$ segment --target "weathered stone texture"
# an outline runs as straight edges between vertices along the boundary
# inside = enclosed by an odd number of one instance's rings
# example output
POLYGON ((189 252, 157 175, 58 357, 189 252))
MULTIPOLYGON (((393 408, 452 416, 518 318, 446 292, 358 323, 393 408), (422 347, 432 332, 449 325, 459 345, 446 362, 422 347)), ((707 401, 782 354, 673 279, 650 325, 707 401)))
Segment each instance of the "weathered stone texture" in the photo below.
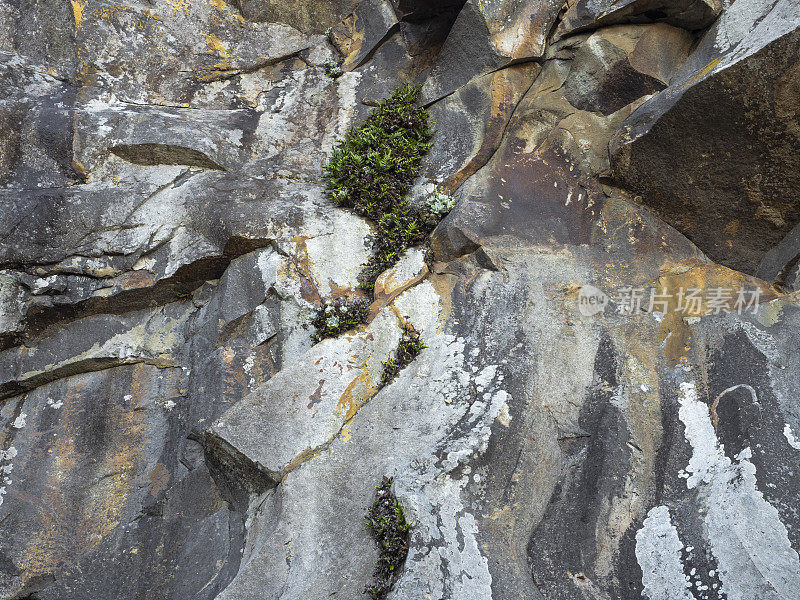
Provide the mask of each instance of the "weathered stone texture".
POLYGON ((799 305, 798 0, 675 1, 343 1, 159 0, 123 5, 91 0, 66 3, 0 0, 0 501, 0 600, 324 600, 361 597, 379 554, 362 521, 377 484, 387 476, 411 526, 409 553, 388 600, 713 600, 793 599, 800 584, 798 344, 799 305), (452 194, 455 205, 422 247, 412 249, 376 280, 367 324, 314 344, 309 319, 324 300, 362 297, 358 275, 371 254, 373 225, 327 199, 321 174, 336 140, 366 118, 375 102, 406 81, 419 84, 437 134, 408 199, 421 208, 434 192, 452 194), (418 331, 426 348, 386 386, 381 374, 408 324, 418 331), (716 289, 758 292, 761 304, 738 312, 716 310, 708 295, 716 289), (626 311, 617 293, 623 286, 671 296, 661 308, 626 311), (608 295, 606 309, 589 316, 577 308, 588 290, 608 295), (687 289, 706 295, 679 313, 687 289))

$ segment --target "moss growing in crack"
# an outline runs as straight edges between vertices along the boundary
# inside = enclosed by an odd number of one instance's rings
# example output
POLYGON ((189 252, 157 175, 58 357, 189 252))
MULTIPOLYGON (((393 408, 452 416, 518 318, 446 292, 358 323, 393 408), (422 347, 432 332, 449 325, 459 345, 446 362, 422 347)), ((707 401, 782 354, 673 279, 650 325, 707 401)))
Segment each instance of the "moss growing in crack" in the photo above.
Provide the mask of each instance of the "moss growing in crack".
POLYGON ((417 104, 419 87, 404 85, 378 104, 364 124, 349 131, 334 149, 325 171, 328 197, 338 204, 376 222, 375 253, 360 276, 361 287, 371 291, 378 275, 396 262, 407 248, 422 243, 438 222, 441 215, 409 206, 405 197, 419 173, 422 159, 431 147, 433 132, 430 126, 427 110, 417 104))
POLYGON ((351 301, 343 299, 338 299, 331 302, 324 302, 315 314, 310 323, 316 330, 312 337, 313 342, 318 342, 326 338, 335 337, 361 324, 366 323, 369 312, 369 302, 365 299, 358 299, 351 301))
POLYGON ((454 205, 454 199, 451 195, 437 188, 428 199, 427 202, 428 207, 431 213, 440 217, 447 215, 454 205))
POLYGON ((401 338, 394 356, 388 360, 383 362, 383 371, 380 386, 381 388, 391 382, 403 368, 412 362, 422 349, 426 347, 422 341, 419 334, 413 326, 409 324, 403 327, 401 338))
POLYGON ((402 508, 391 491, 392 479, 384 477, 382 482, 376 489, 375 499, 366 516, 365 525, 379 546, 380 552, 374 573, 375 585, 365 590, 373 600, 382 600, 386 598, 397 579, 408 554, 408 541, 411 524, 406 521, 402 508))
POLYGON ((344 72, 339 63, 333 60, 327 60, 323 65, 326 75, 334 80, 344 74, 344 72))

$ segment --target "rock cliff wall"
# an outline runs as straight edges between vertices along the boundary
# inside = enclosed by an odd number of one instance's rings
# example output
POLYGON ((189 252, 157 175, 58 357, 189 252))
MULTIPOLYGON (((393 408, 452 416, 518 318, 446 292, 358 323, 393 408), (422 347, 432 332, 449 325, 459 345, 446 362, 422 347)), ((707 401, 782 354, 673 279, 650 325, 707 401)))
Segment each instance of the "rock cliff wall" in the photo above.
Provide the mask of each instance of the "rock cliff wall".
POLYGON ((800 0, 451 0, 434 3, 417 0, 135 0, 124 5, 96 0, 0 0, 0 538, 1 600, 317 600, 361 598, 379 553, 362 520, 384 475, 410 523, 408 555, 389 600, 797 599, 800 588, 800 290, 800 0), (455 203, 428 240, 377 279, 373 297, 359 288, 359 274, 373 252, 375 224, 332 202, 321 175, 337 141, 367 118, 376 102, 407 81, 417 85, 437 132, 408 198, 422 208, 435 189, 455 203), (325 301, 366 297, 373 303, 367 324, 315 344, 309 322, 325 301), (385 387, 380 376, 409 324, 427 347, 385 387))

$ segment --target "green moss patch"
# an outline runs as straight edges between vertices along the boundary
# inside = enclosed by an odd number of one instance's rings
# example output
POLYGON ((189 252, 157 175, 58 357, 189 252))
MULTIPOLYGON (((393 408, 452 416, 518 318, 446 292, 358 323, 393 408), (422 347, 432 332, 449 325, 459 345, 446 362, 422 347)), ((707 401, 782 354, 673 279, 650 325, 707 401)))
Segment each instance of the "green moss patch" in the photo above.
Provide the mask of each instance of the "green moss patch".
POLYGON ((423 243, 443 215, 427 210, 420 210, 410 207, 405 197, 419 173, 422 159, 431 147, 433 132, 430 126, 427 110, 417 104, 419 87, 404 85, 378 104, 364 124, 349 131, 334 149, 330 160, 325 169, 327 193, 332 201, 376 222, 374 246, 375 254, 365 266, 360 278, 361 288, 371 291, 379 274, 396 263, 406 248, 423 243))
POLYGON ((426 347, 422 341, 419 334, 411 324, 403 326, 402 335, 394 356, 388 360, 383 362, 383 371, 380 386, 383 387, 392 381, 403 368, 412 362, 422 349, 426 347))
POLYGON ((358 299, 351 301, 343 299, 339 299, 329 302, 324 302, 311 320, 311 324, 316 330, 312 337, 313 342, 318 342, 326 338, 335 337, 361 324, 366 323, 369 312, 369 301, 365 299, 358 299))
POLYGON ((391 491, 392 479, 384 477, 382 482, 376 489, 375 499, 366 516, 365 525, 379 546, 380 552, 374 573, 375 585, 365 590, 373 600, 382 600, 386 598, 397 579, 407 556, 409 547, 408 542, 411 524, 406 521, 402 508, 391 491))

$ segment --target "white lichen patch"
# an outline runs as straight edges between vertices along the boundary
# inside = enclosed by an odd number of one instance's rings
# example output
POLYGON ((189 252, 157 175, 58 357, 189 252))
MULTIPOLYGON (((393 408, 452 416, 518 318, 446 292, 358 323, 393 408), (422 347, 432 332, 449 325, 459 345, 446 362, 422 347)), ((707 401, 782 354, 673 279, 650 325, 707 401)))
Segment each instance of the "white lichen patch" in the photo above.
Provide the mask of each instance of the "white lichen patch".
MULTIPOLYGON (((9 475, 13 469, 13 465, 9 463, 4 465, 0 469, 0 473, 2 473, 2 478, 0 478, 0 504, 1 506, 3 503, 3 497, 7 492, 7 486, 11 485, 12 481, 9 475)), ((12 446, 5 450, 0 450, 0 462, 6 462, 12 460, 17 454, 17 450, 12 446)))
POLYGON ((795 436, 789 424, 785 424, 783 432, 787 440, 791 447, 795 449, 800 450, 800 441, 795 436))
POLYGON ((48 397, 46 403, 46 405, 50 408, 54 409, 58 409, 62 407, 63 406, 63 402, 62 400, 54 401, 52 398, 48 397))
POLYGON ((11 446, 6 450, 0 450, 0 461, 9 461, 16 457, 18 453, 15 447, 11 446))
POLYGON ((719 565, 718 574, 722 584, 722 590, 729 600, 776 600, 796 597, 796 592, 800 587, 800 558, 791 545, 786 527, 780 519, 777 509, 768 502, 757 488, 756 467, 751 461, 752 451, 747 446, 732 461, 718 442, 708 406, 698 399, 695 383, 685 382, 680 385, 680 402, 679 417, 684 425, 686 438, 693 451, 687 468, 687 487, 698 490, 698 499, 710 548, 719 565))
POLYGON ((330 297, 334 290, 333 287, 346 288, 356 288, 358 284, 358 277, 370 256, 368 239, 371 233, 369 225, 362 219, 346 211, 336 211, 331 214, 331 232, 326 235, 317 236, 307 240, 306 247, 309 269, 320 294, 325 297, 330 297))
POLYGON ((26 425, 26 421, 27 415, 26 413, 22 413, 13 421, 12 426, 17 429, 23 429, 26 425))
POLYGON ((693 600, 693 596, 687 589, 689 582, 683 570, 681 555, 683 545, 671 520, 668 508, 664 506, 658 506, 651 509, 641 528, 636 534, 636 558, 642 570, 643 596, 649 600, 693 600))

